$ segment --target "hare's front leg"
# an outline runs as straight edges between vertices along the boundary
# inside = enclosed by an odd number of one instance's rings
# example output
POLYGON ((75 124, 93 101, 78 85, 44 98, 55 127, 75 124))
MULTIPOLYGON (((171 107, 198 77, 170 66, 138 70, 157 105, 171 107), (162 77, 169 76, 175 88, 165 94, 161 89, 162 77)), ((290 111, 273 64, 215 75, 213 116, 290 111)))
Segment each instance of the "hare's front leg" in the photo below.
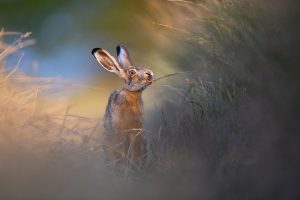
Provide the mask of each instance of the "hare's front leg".
POLYGON ((127 154, 128 147, 128 143, 126 139, 126 138, 121 139, 123 140, 119 140, 118 144, 115 149, 116 149, 116 151, 118 162, 124 164, 122 165, 127 165, 128 161, 127 154))
POLYGON ((104 138, 103 143, 103 147, 106 157, 107 160, 110 161, 114 161, 114 162, 126 164, 127 160, 126 162, 127 145, 126 140, 122 137, 120 137, 116 135, 108 135, 104 138))
POLYGON ((106 135, 103 140, 102 142, 103 148, 105 154, 106 160, 110 161, 114 161, 116 158, 116 153, 114 145, 115 142, 115 138, 109 135, 106 135))
POLYGON ((138 133, 137 135, 136 133, 130 135, 130 147, 129 151, 130 155, 130 160, 135 164, 141 167, 143 164, 144 159, 145 161, 146 151, 146 145, 144 137, 143 137, 142 133, 138 133))

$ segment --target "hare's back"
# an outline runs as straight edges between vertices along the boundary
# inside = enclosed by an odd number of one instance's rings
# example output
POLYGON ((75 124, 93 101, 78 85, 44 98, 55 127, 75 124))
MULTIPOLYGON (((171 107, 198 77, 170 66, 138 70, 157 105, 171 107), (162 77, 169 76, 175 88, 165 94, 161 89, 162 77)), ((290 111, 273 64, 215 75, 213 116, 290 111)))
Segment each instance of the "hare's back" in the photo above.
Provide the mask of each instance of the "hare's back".
POLYGON ((114 126, 113 125, 113 119, 112 119, 115 114, 114 115, 114 111, 118 96, 119 96, 119 91, 117 90, 118 91, 113 91, 110 96, 107 104, 104 119, 104 126, 105 130, 112 130, 114 126))

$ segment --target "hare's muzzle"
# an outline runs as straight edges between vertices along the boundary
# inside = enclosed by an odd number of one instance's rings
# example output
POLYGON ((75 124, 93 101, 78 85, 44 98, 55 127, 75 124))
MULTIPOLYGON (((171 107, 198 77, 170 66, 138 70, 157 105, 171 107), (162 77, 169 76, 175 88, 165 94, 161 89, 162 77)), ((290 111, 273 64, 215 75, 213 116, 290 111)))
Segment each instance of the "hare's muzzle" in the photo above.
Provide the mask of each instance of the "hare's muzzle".
POLYGON ((145 73, 147 77, 146 79, 147 81, 147 82, 151 83, 153 79, 153 72, 148 71, 146 72, 145 73))

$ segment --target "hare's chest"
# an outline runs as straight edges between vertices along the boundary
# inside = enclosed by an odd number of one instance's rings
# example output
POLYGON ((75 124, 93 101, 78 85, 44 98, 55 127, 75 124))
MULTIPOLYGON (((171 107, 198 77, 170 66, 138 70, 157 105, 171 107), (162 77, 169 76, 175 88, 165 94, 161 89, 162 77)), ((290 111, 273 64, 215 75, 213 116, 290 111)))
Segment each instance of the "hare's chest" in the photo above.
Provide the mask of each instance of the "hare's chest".
POLYGON ((118 104, 113 106, 114 107, 112 121, 116 128, 121 130, 138 128, 142 128, 143 120, 143 105, 141 101, 140 102, 136 102, 126 101, 126 100, 122 102, 118 102, 118 104))

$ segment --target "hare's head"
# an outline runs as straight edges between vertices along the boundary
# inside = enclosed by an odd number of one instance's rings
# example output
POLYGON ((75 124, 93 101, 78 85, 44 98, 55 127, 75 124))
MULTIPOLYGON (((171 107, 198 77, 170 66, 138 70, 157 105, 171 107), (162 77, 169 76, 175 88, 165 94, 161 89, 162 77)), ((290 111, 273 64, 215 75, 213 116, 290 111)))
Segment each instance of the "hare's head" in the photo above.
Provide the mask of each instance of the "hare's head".
POLYGON ((124 79, 125 84, 125 88, 131 91, 141 91, 151 84, 153 80, 153 73, 152 71, 141 66, 133 66, 130 57, 129 53, 125 46, 119 45, 117 48, 118 61, 111 55, 103 49, 99 48, 93 48, 92 53, 99 63, 107 70, 116 74, 121 78, 124 79))

